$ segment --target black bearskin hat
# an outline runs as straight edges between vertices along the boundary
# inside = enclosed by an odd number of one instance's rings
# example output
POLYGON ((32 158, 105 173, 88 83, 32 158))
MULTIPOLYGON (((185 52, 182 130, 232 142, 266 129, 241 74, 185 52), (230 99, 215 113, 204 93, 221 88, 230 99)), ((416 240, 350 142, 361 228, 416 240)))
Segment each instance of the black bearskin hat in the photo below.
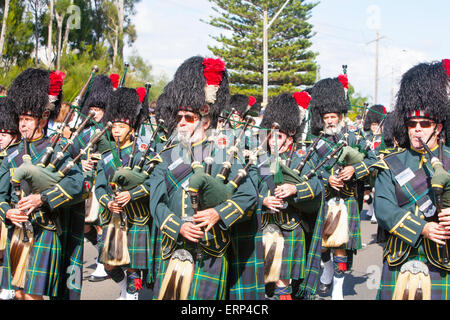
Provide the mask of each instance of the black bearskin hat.
POLYGON ((87 115, 90 107, 95 107, 100 108, 106 110, 108 103, 109 97, 113 91, 113 84, 109 76, 103 75, 96 75, 92 81, 92 85, 90 89, 87 97, 84 103, 83 108, 81 112, 85 115, 87 115))
POLYGON ((4 133, 15 134, 19 133, 18 126, 18 114, 15 112, 14 105, 10 98, 7 96, 5 97, 0 97, 0 133, 4 133))
POLYGON ((323 128, 324 124, 322 119, 325 114, 332 113, 347 114, 349 106, 349 101, 343 84, 339 78, 326 78, 317 82, 310 91, 311 99, 309 106, 310 107, 311 119, 310 123, 311 129, 311 133, 314 135, 318 135, 323 128))
POLYGON ((365 118, 364 127, 364 131, 370 131, 370 127, 372 123, 377 123, 379 124, 385 116, 386 114, 386 108, 382 105, 376 104, 378 105, 374 105, 367 110, 367 113, 365 118))
POLYGON ((282 93, 274 98, 270 101, 265 109, 263 118, 260 126, 264 128, 271 129, 274 122, 278 123, 280 127, 279 131, 284 133, 290 136, 294 136, 300 124, 300 112, 299 107, 295 99, 292 94, 286 93, 282 93))
POLYGON ((227 109, 227 111, 232 111, 230 110, 234 108, 236 113, 242 118, 245 118, 248 113, 253 106, 255 105, 256 101, 256 100, 253 96, 249 96, 241 94, 235 94, 230 97, 229 103, 227 109))
POLYGON ((444 123, 443 130, 447 127, 446 120, 450 106, 450 100, 448 97, 448 76, 441 62, 435 62, 431 63, 421 63, 408 70, 402 77, 398 93, 394 113, 394 127, 395 133, 399 146, 405 148, 409 147, 408 129, 406 125, 407 120, 416 117, 430 118, 439 123, 444 123))
POLYGON ((169 135, 171 135, 177 124, 176 118, 177 114, 177 108, 174 103, 175 102, 174 93, 174 88, 173 81, 171 81, 164 87, 163 91, 156 101, 155 116, 157 120, 162 119, 164 122, 164 127, 169 135))
POLYGON ((175 73, 173 81, 173 86, 175 102, 175 106, 180 110, 192 111, 201 115, 209 115, 211 119, 211 126, 216 127, 218 117, 227 104, 229 97, 229 91, 228 74, 224 62, 220 59, 204 58, 200 56, 195 56, 188 59, 181 64, 175 73))
POLYGON ((386 118, 383 124, 382 133, 383 138, 386 148, 391 148, 395 146, 394 137, 394 116, 393 112, 390 112, 386 114, 386 118))
POLYGON ((104 123, 111 122, 122 122, 128 124, 133 128, 137 128, 138 121, 145 118, 145 115, 141 118, 141 111, 148 114, 148 108, 142 108, 142 102, 144 101, 145 93, 145 88, 131 89, 133 88, 120 87, 109 96, 108 105, 103 120, 104 123))
POLYGON ((57 71, 52 72, 46 70, 29 68, 21 73, 12 83, 8 92, 8 95, 14 103, 17 115, 27 114, 39 118, 55 119, 58 115, 60 110, 62 97, 62 86, 65 75, 61 72, 57 71))

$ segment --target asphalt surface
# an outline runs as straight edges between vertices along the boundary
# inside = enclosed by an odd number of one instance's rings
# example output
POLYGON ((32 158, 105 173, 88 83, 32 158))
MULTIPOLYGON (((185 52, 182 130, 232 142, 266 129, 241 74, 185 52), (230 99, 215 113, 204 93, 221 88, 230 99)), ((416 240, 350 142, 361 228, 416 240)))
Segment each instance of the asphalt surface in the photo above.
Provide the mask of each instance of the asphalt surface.
MULTIPOLYGON (((375 300, 380 279, 382 262, 382 252, 383 248, 382 244, 376 244, 377 224, 372 224, 366 214, 365 207, 361 214, 361 232, 363 247, 354 257, 353 266, 351 270, 346 274, 343 287, 344 300, 375 300)), ((110 279, 99 282, 89 282, 88 279, 90 274, 95 270, 96 264, 95 260, 97 255, 96 249, 89 242, 85 242, 85 247, 82 291, 81 300, 114 300, 119 296, 120 290, 117 284, 110 279)), ((151 300, 151 291, 144 287, 139 296, 139 300, 151 300)), ((331 300, 330 294, 326 296, 318 296, 317 300, 331 300)))

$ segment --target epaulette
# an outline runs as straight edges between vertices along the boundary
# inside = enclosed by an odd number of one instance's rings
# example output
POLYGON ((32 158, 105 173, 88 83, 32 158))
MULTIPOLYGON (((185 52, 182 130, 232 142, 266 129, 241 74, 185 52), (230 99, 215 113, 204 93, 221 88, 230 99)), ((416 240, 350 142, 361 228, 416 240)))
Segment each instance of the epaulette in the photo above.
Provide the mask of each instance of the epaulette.
POLYGON ((370 168, 389 169, 389 167, 385 161, 386 160, 383 160, 396 154, 398 154, 403 152, 407 149, 402 148, 398 148, 398 149, 387 154, 386 154, 384 158, 376 162, 369 167, 370 168))

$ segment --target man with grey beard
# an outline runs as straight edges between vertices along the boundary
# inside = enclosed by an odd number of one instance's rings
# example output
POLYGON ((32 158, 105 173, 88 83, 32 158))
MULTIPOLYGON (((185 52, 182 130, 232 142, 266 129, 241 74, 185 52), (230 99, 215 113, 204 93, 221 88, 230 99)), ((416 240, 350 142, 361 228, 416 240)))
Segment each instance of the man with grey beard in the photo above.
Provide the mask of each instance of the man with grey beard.
POLYGON ((355 133, 349 130, 345 121, 345 115, 348 110, 349 103, 346 91, 347 79, 345 75, 337 78, 330 78, 321 80, 315 84, 311 91, 311 132, 313 136, 322 136, 313 140, 320 139, 308 160, 310 167, 314 168, 334 150, 342 143, 346 142, 348 150, 352 151, 357 156, 339 161, 333 156, 317 173, 325 186, 325 191, 327 210, 322 238, 322 256, 323 270, 318 289, 319 293, 327 294, 333 286, 332 295, 332 300, 343 300, 342 288, 345 272, 351 268, 353 255, 357 250, 362 248, 360 229, 360 218, 358 204, 356 197, 356 189, 357 181, 366 178, 369 174, 369 166, 377 161, 375 154, 366 145, 365 139, 358 143, 355 133))

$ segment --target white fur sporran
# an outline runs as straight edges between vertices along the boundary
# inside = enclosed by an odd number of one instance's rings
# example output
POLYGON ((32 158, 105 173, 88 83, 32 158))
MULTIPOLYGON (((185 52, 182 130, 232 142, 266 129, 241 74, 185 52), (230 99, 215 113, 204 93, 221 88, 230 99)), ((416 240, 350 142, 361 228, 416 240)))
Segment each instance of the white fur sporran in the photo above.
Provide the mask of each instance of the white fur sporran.
POLYGON ((327 215, 324 224, 324 229, 322 237, 322 246, 329 248, 337 248, 347 243, 349 239, 348 216, 347 208, 343 199, 339 199, 339 202, 334 199, 330 199, 328 202, 328 206, 327 215))

